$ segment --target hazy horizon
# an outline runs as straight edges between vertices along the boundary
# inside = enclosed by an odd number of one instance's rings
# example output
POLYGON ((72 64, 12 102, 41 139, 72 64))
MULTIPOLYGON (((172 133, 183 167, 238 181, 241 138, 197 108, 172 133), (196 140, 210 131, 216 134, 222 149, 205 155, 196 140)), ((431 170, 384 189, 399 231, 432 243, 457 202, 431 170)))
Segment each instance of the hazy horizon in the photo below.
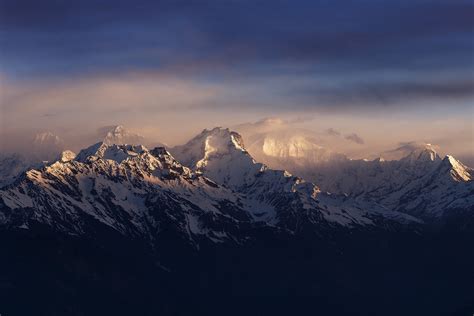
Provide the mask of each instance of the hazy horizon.
POLYGON ((0 0, 0 252, 0 316, 20 315, 335 315, 412 315, 474 315, 474 0, 78 0, 0 0))
POLYGON ((172 145, 181 144, 205 128, 220 126, 233 128, 271 118, 278 118, 285 122, 275 129, 303 129, 319 135, 332 131, 340 136, 330 147, 357 158, 369 156, 394 148, 402 143, 421 142, 439 146, 440 152, 451 154, 474 166, 474 117, 473 4, 469 1, 400 1, 382 4, 376 1, 353 4, 280 1, 272 4, 231 1, 173 2, 137 2, 134 6, 88 1, 73 4, 27 1, 3 2, 0 6, 0 117, 1 147, 3 151, 27 145, 25 140, 40 131, 51 131, 59 135, 74 149, 86 145, 101 127, 122 124, 151 140, 172 145))
MULTIPOLYGON (((230 125, 218 125, 203 127, 191 128, 175 136, 160 129, 133 127, 123 124, 112 124, 79 131, 74 129, 27 129, 22 132, 5 134, 10 141, 2 143, 2 151, 9 154, 14 153, 26 154, 35 150, 31 148, 35 139, 39 135, 50 132, 59 137, 63 149, 76 152, 104 139, 106 133, 121 125, 129 132, 143 137, 141 144, 151 147, 162 145, 169 148, 185 143, 205 129, 209 130, 216 127, 228 128, 241 134, 247 146, 251 137, 262 134, 271 135, 291 136, 300 135, 309 138, 317 144, 336 153, 342 153, 353 159, 374 159, 381 156, 387 159, 386 153, 401 147, 416 148, 424 144, 431 144, 441 157, 448 154, 453 155, 469 166, 474 165, 474 158, 471 154, 469 144, 458 152, 453 144, 444 143, 444 146, 440 145, 442 139, 439 135, 438 142, 432 142, 437 138, 420 138, 403 141, 398 138, 402 133, 379 140, 363 134, 358 134, 351 129, 330 127, 326 124, 315 124, 316 118, 303 119, 299 117, 285 120, 277 117, 267 117, 256 121, 239 123, 230 125), (10 140, 18 139, 14 142, 10 140)), ((463 144, 458 141, 455 145, 463 144)))

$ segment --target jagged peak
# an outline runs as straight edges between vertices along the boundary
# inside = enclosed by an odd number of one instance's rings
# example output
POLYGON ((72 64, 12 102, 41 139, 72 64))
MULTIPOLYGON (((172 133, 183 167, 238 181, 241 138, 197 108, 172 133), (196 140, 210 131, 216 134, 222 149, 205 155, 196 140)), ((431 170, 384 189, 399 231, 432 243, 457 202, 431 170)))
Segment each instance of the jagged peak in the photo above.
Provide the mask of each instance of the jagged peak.
POLYGON ((154 148, 149 152, 155 156, 159 156, 163 155, 172 156, 170 152, 167 151, 165 147, 161 146, 159 146, 154 148))
POLYGON ((203 152, 202 158, 196 162, 196 166, 198 169, 206 166, 210 158, 225 155, 244 155, 252 164, 253 160, 245 149, 241 135, 226 128, 217 127, 211 130, 205 130, 202 134, 201 144, 203 152))
POLYGON ((63 144, 63 140, 58 136, 52 132, 50 131, 45 131, 43 132, 37 133, 34 137, 34 141, 33 139, 34 144, 39 145, 47 144, 50 145, 61 145, 63 144))
POLYGON ((76 154, 73 152, 69 150, 66 150, 62 152, 59 158, 60 161, 63 162, 68 162, 74 160, 76 158, 76 154))
POLYGON ((381 153, 381 157, 387 160, 401 160, 405 161, 415 162, 419 160, 434 161, 440 161, 441 159, 438 155, 436 149, 434 149, 438 146, 428 143, 417 142, 411 141, 413 142, 401 142, 398 147, 392 150, 385 151, 381 153))
POLYGON ((204 129, 201 133, 194 137, 185 144, 172 148, 171 151, 175 157, 184 164, 192 168, 203 165, 203 160, 220 155, 226 155, 233 152, 240 152, 240 153, 250 157, 250 156, 246 150, 241 135, 226 128, 218 127, 211 129, 204 129))
POLYGON ((180 162, 197 172, 203 174, 218 183, 233 186, 239 186, 244 185, 256 174, 263 171, 266 167, 262 164, 256 162, 245 148, 241 135, 226 128, 217 127, 212 129, 205 129, 199 134, 184 145, 174 147, 170 150, 180 162))
POLYGON ((238 133, 229 129, 229 128, 216 127, 211 129, 205 129, 194 139, 201 139, 202 142, 211 137, 222 140, 223 142, 227 141, 236 148, 240 150, 246 151, 242 136, 238 133))
POLYGON ((450 155, 446 155, 444 159, 442 161, 442 165, 447 167, 448 168, 450 173, 454 180, 459 181, 469 181, 473 180, 473 169, 470 168, 461 163, 461 162, 452 156, 450 155))
POLYGON ((167 151, 165 147, 159 146, 154 148, 149 152, 153 157, 154 157, 159 160, 167 168, 172 169, 176 171, 177 170, 186 175, 190 176, 192 173, 191 169, 182 165, 179 161, 175 159, 169 151, 167 151))
POLYGON ((105 137, 106 138, 118 137, 122 137, 126 134, 128 134, 128 132, 123 125, 115 125, 117 126, 112 126, 110 130, 107 133, 105 137))
POLYGON ((101 134, 103 138, 102 142, 103 142, 109 145, 116 144, 120 145, 121 144, 135 144, 133 145, 142 144, 145 142, 145 138, 142 136, 129 130, 122 125, 114 125, 110 126, 106 126, 99 129, 99 133, 101 134))
POLYGON ((413 149, 408 155, 401 159, 401 160, 411 162, 411 163, 418 162, 432 162, 441 161, 441 158, 436 151, 433 145, 429 144, 423 144, 418 147, 413 149))
POLYGON ((110 145, 104 142, 100 142, 80 151, 75 160, 82 162, 86 162, 88 160, 104 159, 113 160, 119 163, 131 156, 136 156, 148 150, 145 146, 141 145, 115 145, 117 144, 110 145))
MULTIPOLYGON (((110 145, 100 142, 80 151, 75 157, 69 160, 73 159, 80 162, 85 162, 89 160, 95 160, 100 159, 113 160, 120 163, 121 162, 129 157, 136 157, 147 153, 155 157, 165 157, 171 160, 176 160, 164 147, 156 147, 150 150, 143 145, 110 145)), ((69 155, 76 155, 68 150, 62 154, 69 152, 69 155)))
POLYGON ((40 161, 51 161, 57 158, 61 152, 65 149, 64 142, 62 138, 50 131, 43 131, 35 134, 30 144, 31 145, 30 150, 28 154, 31 160, 40 161))
POLYGON ((98 163, 103 167, 102 162, 117 164, 132 170, 134 174, 139 174, 150 177, 168 177, 183 176, 187 178, 194 176, 191 170, 180 163, 163 147, 157 147, 151 150, 142 145, 109 145, 103 142, 99 142, 85 149, 81 150, 75 158, 72 158, 73 152, 62 154, 67 156, 50 166, 56 169, 64 169, 64 163, 72 160, 86 164, 93 164, 98 163))
POLYGON ((86 148, 81 150, 77 155, 75 159, 76 160, 80 162, 86 162, 87 158, 91 156, 96 156, 101 153, 99 152, 104 150, 108 145, 103 142, 98 142, 86 148))

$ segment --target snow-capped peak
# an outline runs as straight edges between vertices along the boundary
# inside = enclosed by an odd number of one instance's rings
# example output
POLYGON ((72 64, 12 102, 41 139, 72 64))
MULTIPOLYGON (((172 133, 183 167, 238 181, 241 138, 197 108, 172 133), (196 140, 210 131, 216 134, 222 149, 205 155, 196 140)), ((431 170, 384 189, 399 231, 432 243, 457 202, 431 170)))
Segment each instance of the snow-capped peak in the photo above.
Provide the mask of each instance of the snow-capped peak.
POLYGON ((136 156, 143 152, 148 150, 145 146, 141 145, 110 145, 104 142, 100 142, 80 151, 76 158, 77 161, 84 162, 87 160, 93 160, 100 159, 113 160, 119 163, 126 159, 130 157, 136 156))
POLYGON ((123 137, 128 135, 129 133, 125 128, 123 125, 119 125, 112 127, 112 129, 111 130, 107 132, 106 139, 112 139, 123 138, 123 137))
POLYGON ((443 160, 442 164, 448 167, 450 174, 454 180, 459 181, 464 181, 464 182, 473 180, 474 170, 466 166, 452 156, 448 155, 443 159, 443 160))
MULTIPOLYGON (((465 201, 470 191, 461 187, 464 183, 456 183, 456 192, 443 186, 453 184, 445 170, 456 170, 455 174, 463 179, 472 174, 453 158, 447 157, 444 164, 433 164, 428 173, 416 164, 413 169, 399 162, 353 161, 355 169, 340 168, 344 173, 345 182, 376 198, 380 192, 382 199, 374 200, 358 199, 358 194, 331 194, 287 172, 269 169, 263 164, 257 163, 247 151, 239 134, 223 128, 215 128, 210 130, 205 130, 184 145, 171 149, 177 160, 162 146, 151 150, 141 145, 111 145, 101 142, 82 150, 75 158, 72 152, 63 152, 59 161, 41 168, 27 171, 26 175, 0 191, 0 200, 9 210, 18 210, 19 223, 24 223, 22 208, 35 208, 35 218, 42 218, 48 223, 57 218, 76 229, 77 218, 84 212, 121 232, 149 233, 149 223, 153 231, 161 224, 155 220, 165 219, 166 223, 176 222, 180 232, 195 234, 205 234, 218 230, 204 224, 204 218, 212 221, 225 218, 225 222, 254 221, 273 227, 277 226, 292 231, 320 225, 330 226, 338 224, 344 226, 377 225, 379 221, 419 223, 420 221, 399 211, 426 217, 422 211, 415 213, 425 203, 433 215, 437 209, 446 210, 446 203, 431 209, 442 201, 455 202, 452 207, 470 207, 472 200, 465 201), (412 204, 401 204, 401 197, 412 204), (373 186, 363 185, 367 178, 373 186), (445 163, 451 169, 440 169, 445 163), (201 213, 203 220, 196 219, 201 213)), ((417 157, 425 157, 423 150, 417 157)))
POLYGON ((186 165, 192 166, 196 166, 204 157, 208 157, 212 155, 227 154, 233 150, 237 150, 241 152, 246 152, 242 138, 238 133, 230 131, 229 129, 217 127, 209 130, 207 129, 203 130, 200 134, 193 138, 184 145, 178 146, 171 149, 172 153, 181 161, 186 165))
POLYGON ((203 158, 199 161, 195 163, 198 168, 205 166, 209 158, 213 156, 224 155, 229 154, 235 150, 246 153, 243 142, 242 137, 238 133, 232 132, 228 129, 219 128, 215 128, 211 130, 205 130, 197 137, 200 137, 204 147, 203 158))
POLYGON ((45 131, 47 132, 42 132, 35 135, 33 142, 35 145, 40 146, 49 145, 47 146, 53 145, 58 146, 62 146, 63 142, 63 141, 60 137, 49 131, 45 131))
POLYGON ((401 160, 414 162, 419 160, 426 161, 440 161, 441 159, 438 155, 436 149, 437 146, 428 143, 412 142, 407 142, 405 143, 400 143, 400 146, 395 149, 383 152, 380 156, 389 161, 392 160, 401 160))
POLYGON ((192 139, 186 144, 181 146, 177 146, 172 149, 173 155, 187 166, 219 183, 229 186, 239 187, 245 185, 258 173, 267 168, 262 164, 255 162, 246 150, 241 136, 237 133, 225 128, 218 127, 210 130, 205 129, 198 135, 192 139))
POLYGON ((76 158, 76 154, 73 152, 69 150, 65 150, 67 151, 63 151, 60 156, 59 159, 61 162, 67 162, 75 159, 76 158))
POLYGON ((424 146, 421 146, 412 150, 407 156, 401 159, 401 160, 406 161, 411 163, 422 162, 432 162, 441 161, 441 159, 434 148, 431 144, 424 144, 424 146))
POLYGON ((213 149, 218 150, 227 150, 230 148, 236 148, 242 151, 246 151, 242 137, 237 132, 231 131, 227 128, 217 127, 209 130, 205 129, 201 134, 196 137, 199 138, 205 138, 210 141, 214 143, 213 149))
MULTIPOLYGON (((60 160, 64 163, 72 160, 84 164, 94 164, 99 168, 106 170, 120 168, 128 170, 135 175, 140 175, 148 177, 165 177, 182 176, 188 179, 194 176, 190 169, 181 165, 164 147, 157 147, 151 150, 142 145, 110 145, 103 143, 98 143, 80 151, 76 157, 68 161, 60 160)), ((55 165, 61 168, 61 165, 55 165)))
POLYGON ((127 129, 122 125, 118 125, 114 126, 110 126, 100 129, 100 132, 105 134, 103 141, 104 143, 109 145, 116 144, 120 145, 123 144, 135 144, 133 145, 142 144, 145 142, 145 138, 137 133, 132 132, 127 129))
POLYGON ((64 141, 60 137, 53 133, 49 131, 45 131, 35 135, 32 141, 31 151, 29 154, 33 160, 42 161, 50 161, 55 159, 64 149, 64 141))

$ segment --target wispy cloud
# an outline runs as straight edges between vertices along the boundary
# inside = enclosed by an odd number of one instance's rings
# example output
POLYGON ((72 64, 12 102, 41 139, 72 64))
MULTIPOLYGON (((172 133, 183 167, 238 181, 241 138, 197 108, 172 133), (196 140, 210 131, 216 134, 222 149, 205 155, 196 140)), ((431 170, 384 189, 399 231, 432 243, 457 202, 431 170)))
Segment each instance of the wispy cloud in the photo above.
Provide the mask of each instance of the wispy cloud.
POLYGON ((351 133, 353 134, 346 135, 345 138, 346 139, 355 143, 361 145, 365 143, 364 139, 363 139, 358 135, 355 133, 351 133))
POLYGON ((204 106, 221 93, 219 86, 206 84, 149 74, 126 74, 122 76, 110 77, 90 77, 76 80, 17 83, 7 83, 2 98, 2 111, 7 115, 12 115, 32 119, 39 116, 47 117, 82 114, 88 114, 92 119, 94 114, 108 115, 112 116, 122 112, 130 113, 145 112, 153 113, 157 111, 176 110, 204 106))

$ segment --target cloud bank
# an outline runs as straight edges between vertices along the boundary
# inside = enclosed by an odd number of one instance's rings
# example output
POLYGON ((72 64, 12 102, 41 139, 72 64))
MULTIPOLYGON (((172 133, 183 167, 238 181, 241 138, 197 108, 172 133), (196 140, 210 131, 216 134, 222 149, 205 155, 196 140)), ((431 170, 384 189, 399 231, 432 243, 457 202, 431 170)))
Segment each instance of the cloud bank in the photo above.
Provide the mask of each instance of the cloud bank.
POLYGON ((371 0, 355 2, 294 0, 272 1, 167 1, 64 1, 5 0, 0 2, 0 126, 2 147, 11 147, 39 131, 54 130, 71 144, 79 144, 100 126, 124 124, 153 141, 173 144, 182 142, 202 129, 214 126, 233 126, 267 117, 280 117, 280 128, 300 128, 328 136, 324 131, 333 128, 332 137, 341 148, 359 157, 368 153, 391 148, 401 141, 427 141, 439 144, 451 152, 473 157, 474 137, 472 124, 474 109, 474 60, 474 4, 467 0, 417 0, 385 1, 371 0))

